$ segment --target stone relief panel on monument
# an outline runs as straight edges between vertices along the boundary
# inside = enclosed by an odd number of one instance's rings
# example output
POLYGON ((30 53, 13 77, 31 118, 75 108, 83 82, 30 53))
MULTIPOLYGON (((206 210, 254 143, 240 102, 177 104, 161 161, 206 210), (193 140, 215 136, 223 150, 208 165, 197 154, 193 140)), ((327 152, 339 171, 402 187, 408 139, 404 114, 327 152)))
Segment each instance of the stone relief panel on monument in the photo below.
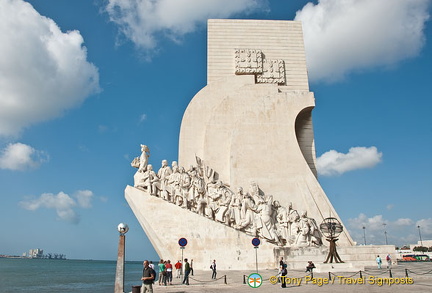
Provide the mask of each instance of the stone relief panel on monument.
POLYGON ((246 74, 263 73, 263 58, 261 50, 247 49, 235 49, 235 74, 246 74))
POLYGON ((285 84, 286 81, 285 76, 285 64, 283 60, 275 60, 265 59, 263 54, 261 50, 255 49, 235 49, 235 74, 238 75, 250 74, 254 74, 256 78, 256 83, 262 83, 285 84))
POLYGON ((282 60, 264 60, 263 63, 263 73, 256 76, 257 83, 270 83, 285 84, 285 70, 284 61, 282 60))
POLYGON ((305 247, 322 245, 322 235, 316 223, 315 219, 307 217, 307 211, 299 212, 293 208, 292 204, 285 208, 270 195, 266 195, 259 187, 256 182, 251 182, 247 193, 241 187, 237 187, 235 192, 225 183, 218 179, 218 174, 213 169, 206 165, 204 161, 196 157, 196 166, 190 166, 188 170, 174 162, 169 166, 167 160, 163 160, 157 174, 153 169, 152 165, 147 163, 150 152, 148 147, 141 145, 142 155, 134 159, 130 165, 138 169, 134 177, 134 187, 142 190, 153 196, 157 197, 202 216, 225 225, 254 237, 259 237, 279 246, 305 247))

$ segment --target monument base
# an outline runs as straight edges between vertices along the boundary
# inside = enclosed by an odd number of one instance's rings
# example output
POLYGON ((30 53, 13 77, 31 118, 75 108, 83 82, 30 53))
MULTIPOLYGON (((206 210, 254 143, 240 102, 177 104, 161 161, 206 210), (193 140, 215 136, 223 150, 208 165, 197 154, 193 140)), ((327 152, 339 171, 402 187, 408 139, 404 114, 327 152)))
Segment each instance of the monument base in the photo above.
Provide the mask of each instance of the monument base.
POLYGON ((194 268, 198 270, 208 270, 212 260, 217 260, 218 270, 254 270, 258 264, 259 269, 277 269, 281 256, 287 264, 289 269, 305 269, 308 261, 313 261, 316 266, 316 272, 358 271, 364 270, 364 266, 375 266, 375 257, 379 254, 383 260, 389 252, 393 256, 395 249, 394 245, 337 247, 337 251, 344 263, 334 263, 324 264, 328 251, 328 246, 314 247, 279 247, 263 240, 258 248, 254 248, 251 242, 254 237, 225 225, 214 221, 166 201, 158 197, 152 196, 145 191, 128 185, 125 190, 125 197, 128 203, 160 258, 167 259, 175 262, 183 258, 193 259, 194 268), (188 243, 183 250, 183 255, 177 240, 181 238, 186 238, 188 243))
POLYGON ((277 267, 273 249, 275 245, 262 241, 258 249, 255 249, 251 242, 254 237, 180 207, 132 186, 127 186, 125 190, 125 197, 128 203, 160 258, 174 262, 183 258, 193 259, 194 270, 208 270, 212 261, 216 259, 218 270, 254 270, 257 264, 260 269, 273 269, 277 267), (182 252, 178 243, 179 238, 186 238, 188 242, 182 252))

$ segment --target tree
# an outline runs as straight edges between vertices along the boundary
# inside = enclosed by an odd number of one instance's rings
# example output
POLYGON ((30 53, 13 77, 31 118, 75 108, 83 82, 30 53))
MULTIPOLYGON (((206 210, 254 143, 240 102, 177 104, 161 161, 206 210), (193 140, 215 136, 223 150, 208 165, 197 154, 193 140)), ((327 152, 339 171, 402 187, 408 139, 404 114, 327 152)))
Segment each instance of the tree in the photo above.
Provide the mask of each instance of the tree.
POLYGON ((428 248, 423 246, 417 246, 413 248, 413 251, 416 251, 423 252, 423 253, 428 251, 428 248))

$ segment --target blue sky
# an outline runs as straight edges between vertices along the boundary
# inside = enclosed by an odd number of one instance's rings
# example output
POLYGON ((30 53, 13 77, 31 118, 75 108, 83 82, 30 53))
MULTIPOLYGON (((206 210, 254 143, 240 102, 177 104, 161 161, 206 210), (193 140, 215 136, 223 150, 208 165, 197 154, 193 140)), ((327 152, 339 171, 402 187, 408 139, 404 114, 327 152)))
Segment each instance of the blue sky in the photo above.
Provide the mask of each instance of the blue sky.
POLYGON ((159 0, 155 1, 97 0, 0 0, 0 220, 7 228, 0 239, 0 254, 20 254, 33 248, 66 254, 68 258, 97 259, 116 259, 118 239, 117 226, 122 221, 131 226, 127 236, 127 260, 157 259, 156 254, 125 200, 123 192, 127 184, 132 185, 135 169, 130 166, 131 160, 140 154, 140 143, 148 145, 151 151, 150 163, 158 167, 162 159, 177 160, 179 129, 183 112, 194 95, 206 85, 206 19, 211 18, 301 20, 303 24, 311 91, 315 93, 316 102, 313 117, 320 182, 352 237, 360 244, 364 242, 362 226, 366 226, 366 244, 384 244, 386 230, 389 244, 402 245, 419 241, 418 225, 423 239, 432 239, 432 95, 431 0, 323 0, 319 1, 209 0, 159 0))

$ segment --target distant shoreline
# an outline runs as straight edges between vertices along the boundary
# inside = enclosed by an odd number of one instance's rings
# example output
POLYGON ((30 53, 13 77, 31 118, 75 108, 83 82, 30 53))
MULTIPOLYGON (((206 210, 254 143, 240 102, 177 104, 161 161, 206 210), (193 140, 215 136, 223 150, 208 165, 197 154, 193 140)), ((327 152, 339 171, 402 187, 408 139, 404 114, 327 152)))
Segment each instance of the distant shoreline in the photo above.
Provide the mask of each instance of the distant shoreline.
POLYGON ((24 256, 12 255, 0 255, 0 258, 21 258, 28 259, 29 257, 24 256))
POLYGON ((60 260, 66 260, 66 258, 53 258, 37 257, 20 256, 16 255, 0 255, 0 258, 17 259, 43 259, 60 260))

